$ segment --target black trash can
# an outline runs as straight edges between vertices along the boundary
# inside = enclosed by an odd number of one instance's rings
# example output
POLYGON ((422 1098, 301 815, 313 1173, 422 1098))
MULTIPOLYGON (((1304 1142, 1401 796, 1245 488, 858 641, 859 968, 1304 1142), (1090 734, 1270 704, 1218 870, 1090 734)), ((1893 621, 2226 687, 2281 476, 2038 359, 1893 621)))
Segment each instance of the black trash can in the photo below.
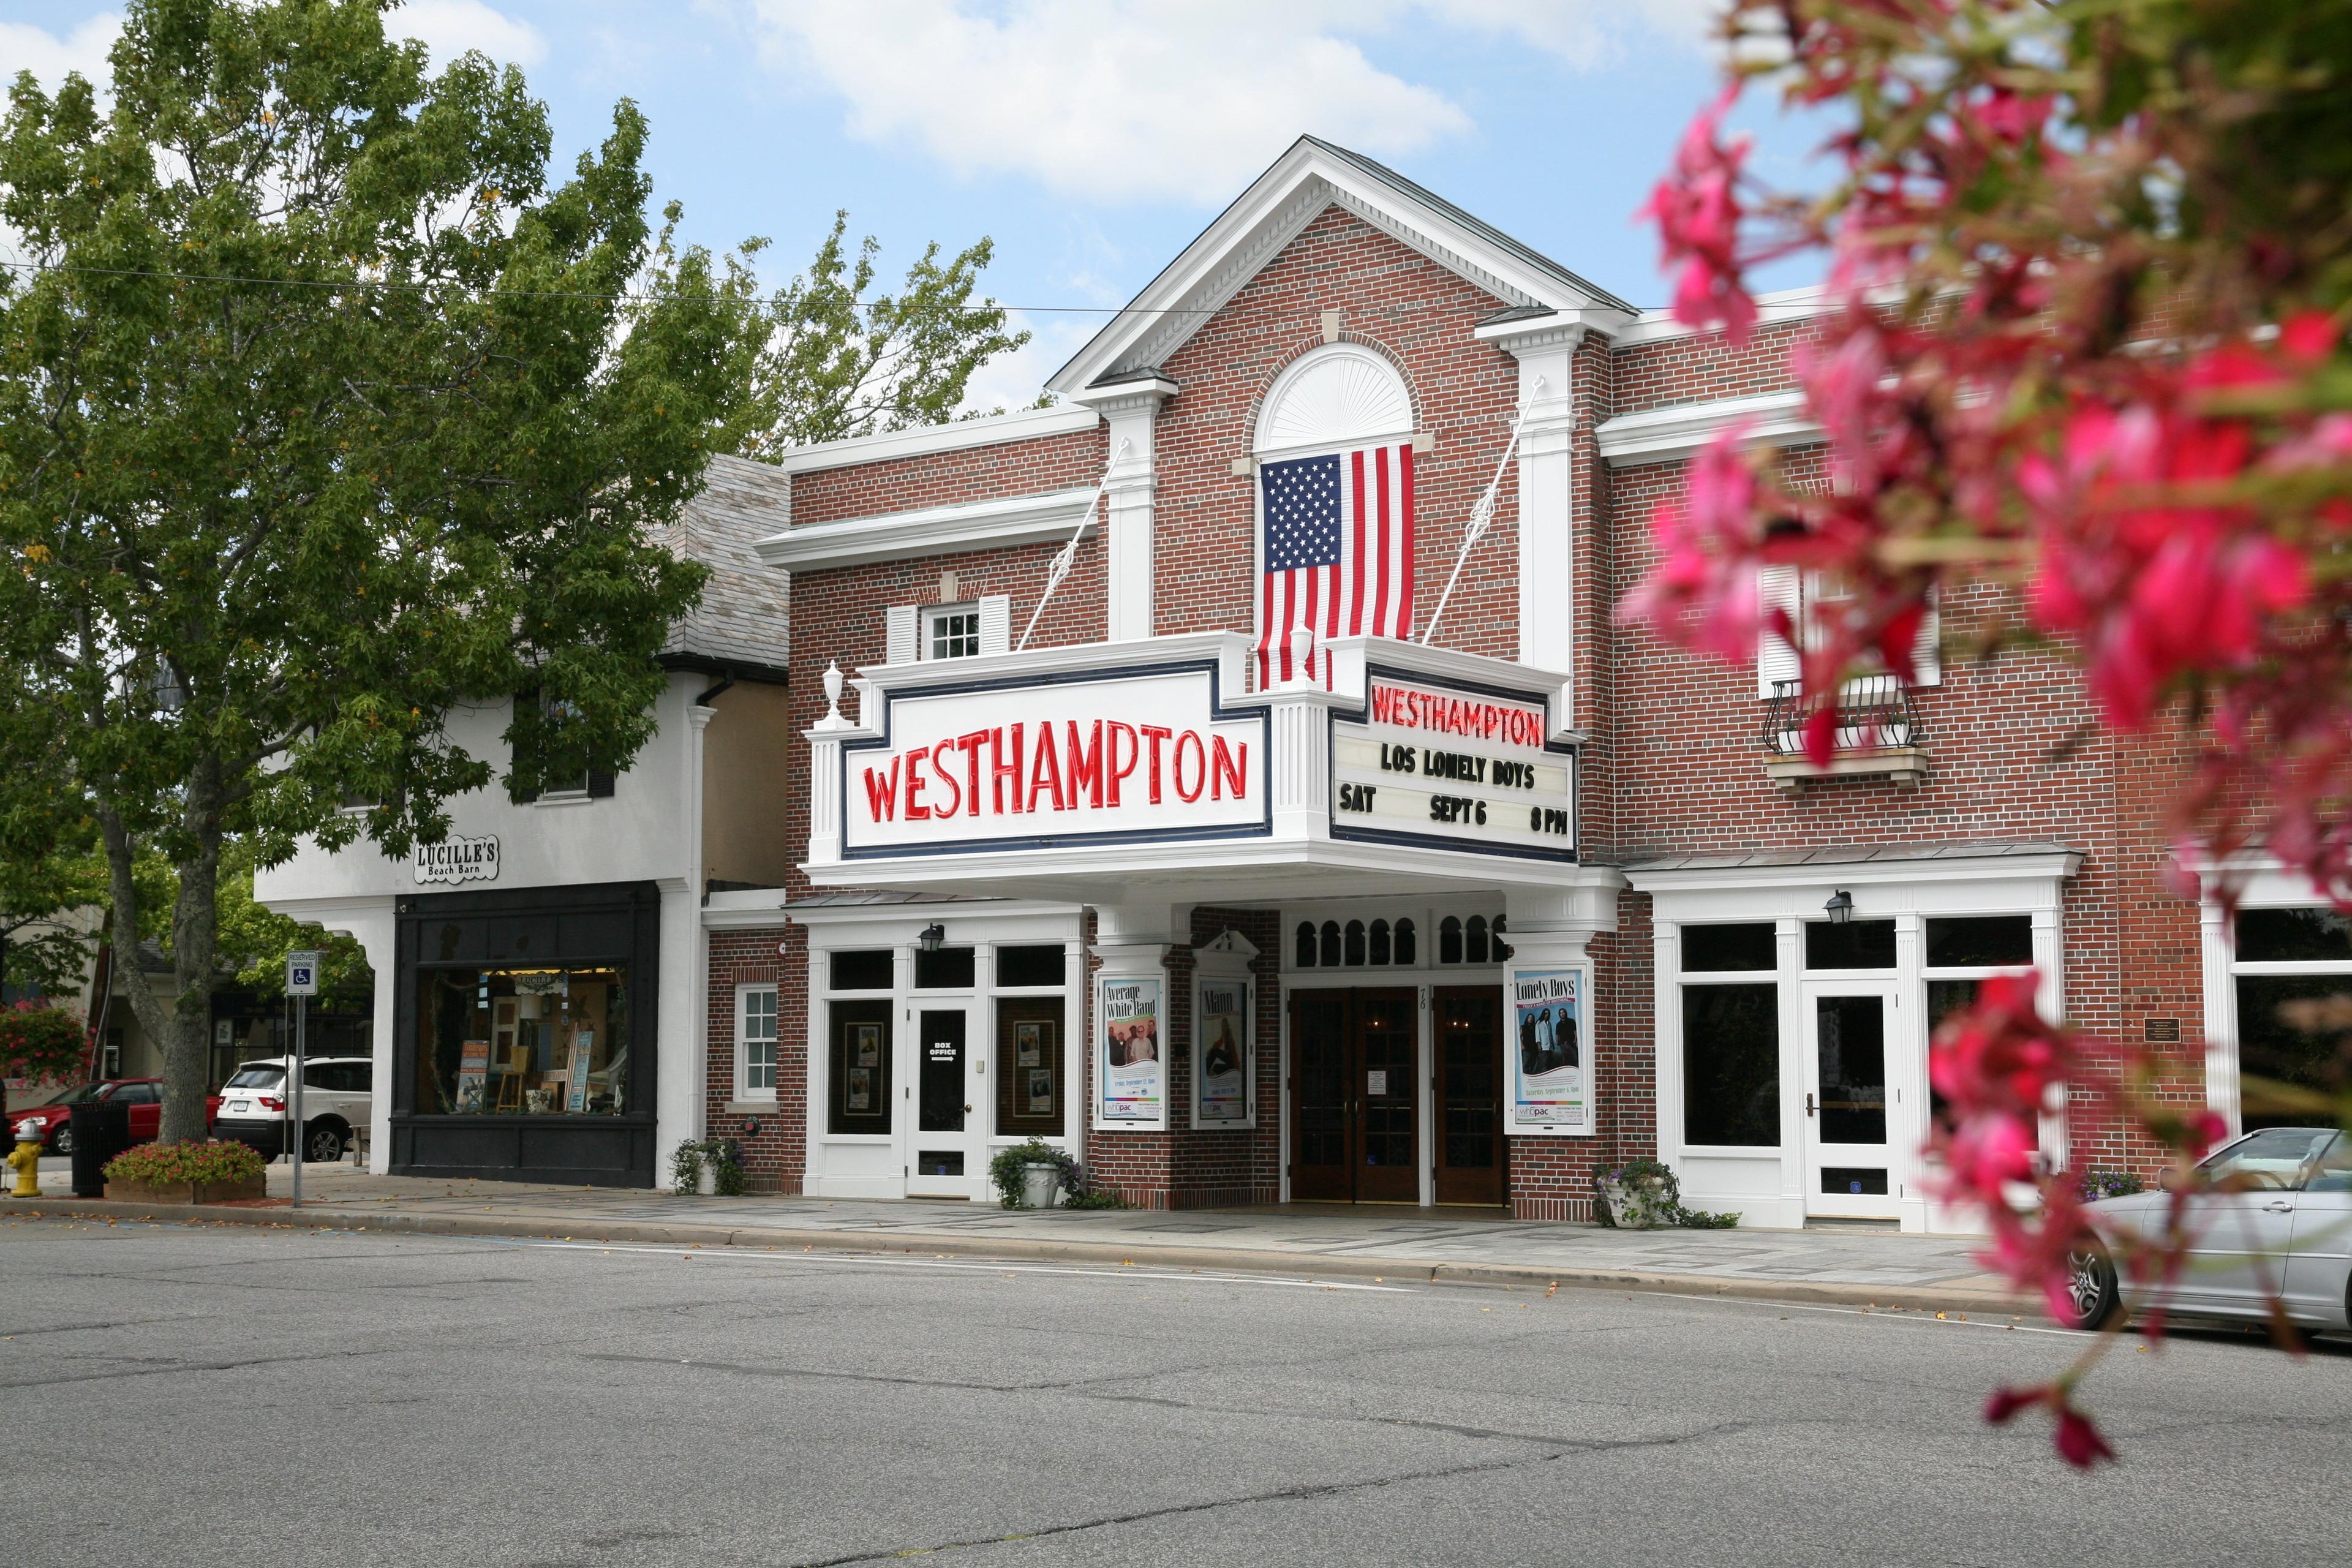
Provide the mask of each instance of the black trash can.
POLYGON ((74 1103, 68 1111, 72 1141, 72 1187, 76 1197, 102 1198, 105 1193, 104 1166, 131 1146, 129 1104, 101 1100, 74 1103))

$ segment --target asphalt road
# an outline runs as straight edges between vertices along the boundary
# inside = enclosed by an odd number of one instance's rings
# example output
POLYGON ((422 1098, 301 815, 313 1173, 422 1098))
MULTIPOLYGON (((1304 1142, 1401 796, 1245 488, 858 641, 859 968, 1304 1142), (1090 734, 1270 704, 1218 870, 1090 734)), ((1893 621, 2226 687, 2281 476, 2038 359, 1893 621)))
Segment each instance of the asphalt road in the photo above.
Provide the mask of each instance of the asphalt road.
POLYGON ((1993 1384, 2047 1376, 2081 1347, 2058 1331, 1831 1310, 1569 1290, 1289 1284, 1076 1267, 551 1245, 349 1234, 0 1219, 0 1536, 14 1561, 56 1564, 686 1564, 869 1563, 932 1552, 961 1564, 1166 1563, 2344 1563, 2352 1547, 2344 1456, 2352 1438, 2352 1345, 2325 1343, 2296 1363, 2244 1336, 2210 1334, 2110 1355, 2091 1390, 2124 1463, 2084 1478, 2054 1460, 2043 1421, 1990 1430, 1975 1413, 1993 1384))

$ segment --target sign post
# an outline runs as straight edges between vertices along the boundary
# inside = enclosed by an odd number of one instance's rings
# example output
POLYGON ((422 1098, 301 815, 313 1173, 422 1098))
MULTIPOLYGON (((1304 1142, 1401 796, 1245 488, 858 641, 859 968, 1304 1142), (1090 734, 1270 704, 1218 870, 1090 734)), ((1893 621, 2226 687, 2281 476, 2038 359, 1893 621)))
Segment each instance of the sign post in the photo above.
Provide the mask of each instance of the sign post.
POLYGON ((290 1151, 291 1169, 291 1207, 299 1208, 301 1201, 301 1184, 305 1128, 303 1093, 307 1052, 307 999, 318 994, 318 972, 322 953, 315 950, 290 952, 287 957, 285 990, 297 1002, 296 1034, 290 1105, 292 1118, 290 1151))

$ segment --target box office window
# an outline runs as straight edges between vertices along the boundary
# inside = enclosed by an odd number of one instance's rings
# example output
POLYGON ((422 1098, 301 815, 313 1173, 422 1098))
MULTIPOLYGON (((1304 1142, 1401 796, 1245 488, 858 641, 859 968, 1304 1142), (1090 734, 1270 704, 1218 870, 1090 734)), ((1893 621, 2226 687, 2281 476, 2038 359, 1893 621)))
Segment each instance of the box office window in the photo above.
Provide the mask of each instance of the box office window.
POLYGON ((894 983, 893 950, 882 949, 835 951, 828 955, 828 973, 830 988, 836 991, 889 990, 894 983))
POLYGON ((1895 922, 1890 919, 1839 922, 1822 921, 1805 923, 1805 965, 1813 970, 1857 970, 1893 969, 1896 963, 1895 922))
POLYGON ((629 966, 610 964, 588 967, 429 969, 421 975, 415 1110, 423 1114, 615 1115, 629 1110, 629 966))
POLYGON ((1774 983, 1688 985, 1682 988, 1685 1142, 1705 1146, 1776 1147, 1780 1144, 1779 1030, 1779 986, 1774 983))
POLYGON ((891 1031, 893 1004, 887 1001, 836 1001, 829 1005, 829 1129, 835 1134, 887 1134, 891 1131, 893 1099, 891 1031))
POLYGON ((1778 968, 1776 930, 1772 921, 1685 925, 1681 928, 1681 963, 1685 973, 1773 972, 1778 968))
POLYGON ((1066 983, 1066 953, 1062 943, 1003 946, 995 950, 996 984, 1005 988, 1061 986, 1066 983))
POLYGON ((1927 968, 1995 968, 2029 966, 2033 963, 2032 917, 2027 915, 1975 917, 1928 917, 1925 922, 1927 968))
POLYGON ((996 1131, 1001 1137, 1060 1136, 1065 1125, 1066 1064, 1063 1002, 1057 998, 1001 998, 997 1004, 997 1054, 996 1131))

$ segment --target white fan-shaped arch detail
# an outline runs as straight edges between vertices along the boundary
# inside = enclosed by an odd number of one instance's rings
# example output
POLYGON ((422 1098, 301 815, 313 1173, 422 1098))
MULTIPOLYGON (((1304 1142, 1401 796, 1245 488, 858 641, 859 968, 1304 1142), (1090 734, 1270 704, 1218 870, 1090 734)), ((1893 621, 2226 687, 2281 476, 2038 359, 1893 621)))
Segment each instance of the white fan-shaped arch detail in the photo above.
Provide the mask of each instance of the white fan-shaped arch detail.
POLYGON ((1286 369, 1270 390, 1257 423, 1254 450, 1260 452, 1346 445, 1373 438, 1408 435, 1413 428, 1412 401, 1403 380, 1392 364, 1376 353, 1351 343, 1318 346, 1286 369))

